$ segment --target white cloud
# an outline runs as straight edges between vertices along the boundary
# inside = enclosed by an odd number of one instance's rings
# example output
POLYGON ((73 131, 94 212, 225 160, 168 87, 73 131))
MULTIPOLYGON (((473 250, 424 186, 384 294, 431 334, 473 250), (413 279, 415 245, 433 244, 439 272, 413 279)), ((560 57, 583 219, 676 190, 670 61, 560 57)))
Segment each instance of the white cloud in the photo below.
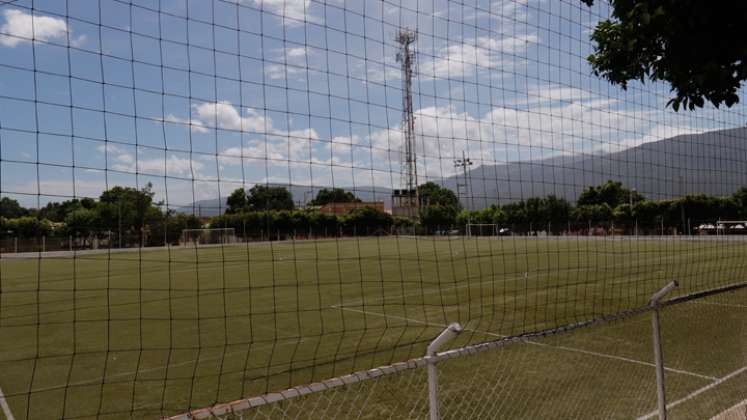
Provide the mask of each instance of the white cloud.
POLYGON ((539 41, 539 37, 534 34, 524 34, 515 36, 497 39, 493 37, 478 37, 475 44, 480 48, 489 52, 487 53, 517 53, 525 50, 529 44, 535 44, 539 41))
POLYGON ((307 51, 305 47, 290 47, 285 50, 286 55, 289 60, 299 60, 305 58, 307 54, 307 51))
POLYGON ((198 124, 203 127, 218 128, 230 130, 254 132, 264 132, 272 123, 252 109, 247 107, 246 116, 242 116, 237 108, 227 101, 220 101, 213 103, 203 103, 193 107, 196 114, 198 124))
POLYGON ((309 52, 305 47, 300 46, 296 47, 290 47, 278 50, 275 60, 279 63, 274 63, 266 64, 264 68, 266 76, 273 80, 279 80, 293 78, 300 76, 305 75, 307 66, 307 56, 309 52))
MULTIPOLYGON (((539 42, 538 36, 531 34, 496 39, 491 37, 479 37, 475 39, 467 39, 458 44, 451 44, 439 50, 434 58, 426 59, 419 67, 419 77, 432 77, 442 79, 460 79, 474 77, 480 72, 499 67, 505 59, 502 54, 514 55, 526 50, 528 45, 539 42)), ((512 57, 510 61, 515 61, 512 57)))
POLYGON ((165 158, 142 158, 136 159, 133 153, 126 150, 121 146, 110 143, 104 145, 100 145, 96 147, 98 153, 107 153, 110 164, 110 168, 119 171, 146 175, 188 177, 197 179, 202 178, 201 170, 204 168, 204 164, 196 160, 181 157, 171 154, 165 158))
POLYGON ((316 22, 318 19, 309 14, 310 0, 249 0, 254 5, 277 15, 289 18, 283 20, 286 25, 299 25, 306 21, 316 22))
POLYGON ((242 115, 237 108, 227 101, 220 101, 215 103, 205 103, 194 106, 196 117, 196 121, 200 127, 219 128, 244 132, 264 134, 268 135, 270 139, 284 138, 318 139, 318 133, 312 128, 306 128, 295 130, 285 130, 276 128, 271 118, 260 115, 254 108, 245 108, 245 115, 242 115))
POLYGON ((290 78, 294 78, 305 73, 304 69, 294 66, 289 66, 282 64, 269 64, 265 66, 265 74, 272 80, 281 80, 290 78))
POLYGON ((208 129, 203 125, 201 121, 197 120, 183 119, 170 114, 163 119, 163 121, 171 123, 186 125, 190 126, 191 130, 198 133, 207 133, 208 129))
MULTIPOLYGON (((529 106, 525 103, 496 106, 482 115, 476 116, 458 110, 452 106, 426 107, 415 111, 418 173, 425 178, 436 179, 455 175, 452 159, 459 157, 464 149, 477 166, 501 164, 512 161, 541 159, 552 156, 585 153, 612 152, 678 135, 702 131, 693 129, 686 118, 676 119, 666 111, 657 109, 644 111, 617 107, 615 101, 583 90, 556 86, 533 92, 539 97, 529 106)), ((403 143, 401 129, 396 127, 371 133, 370 139, 375 157, 371 165, 383 172, 391 168, 398 172, 403 155, 403 143)))
MULTIPOLYGON (((47 16, 32 15, 21 10, 15 9, 8 9, 3 12, 5 21, 0 28, 0 45, 12 48, 24 42, 29 42, 33 39, 40 41, 48 41, 54 39, 66 41, 68 34, 68 27, 64 19, 47 16)), ((83 35, 76 38, 71 38, 70 42, 72 46, 79 46, 87 39, 83 35)))
POLYGON ((122 148, 112 143, 107 143, 104 145, 100 145, 96 147, 98 153, 105 154, 113 160, 118 164, 122 164, 127 165, 132 164, 135 160, 133 154, 126 151, 122 148))

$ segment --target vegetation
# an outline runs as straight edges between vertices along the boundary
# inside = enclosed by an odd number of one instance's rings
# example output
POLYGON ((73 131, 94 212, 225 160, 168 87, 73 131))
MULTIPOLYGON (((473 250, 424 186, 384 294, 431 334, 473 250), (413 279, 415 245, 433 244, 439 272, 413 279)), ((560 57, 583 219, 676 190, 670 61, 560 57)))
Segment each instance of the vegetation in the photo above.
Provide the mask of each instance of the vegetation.
POLYGON ((330 203, 341 203, 362 202, 353 193, 340 188, 330 188, 332 189, 322 188, 317 194, 315 198, 311 200, 308 204, 314 206, 321 206, 330 203))
POLYGON ((97 200, 88 198, 49 203, 40 209, 25 209, 15 200, 8 198, 2 198, 3 209, 9 209, 8 215, 22 215, 12 218, 0 217, 0 237, 37 238, 41 236, 75 238, 80 246, 87 246, 95 239, 107 240, 111 246, 143 245, 154 246, 177 242, 182 230, 188 228, 198 228, 202 225, 196 217, 162 210, 159 202, 154 204, 152 186, 148 185, 142 189, 117 186, 103 192, 97 200))
POLYGON ((283 210, 292 210, 295 208, 292 195, 286 188, 259 185, 255 185, 247 192, 244 188, 240 188, 233 191, 227 200, 227 213, 231 214, 249 211, 259 211, 272 210, 276 211, 283 210))
MULTIPOLYGON (((704 106, 705 100, 717 107, 723 103, 730 107, 739 101, 738 92, 743 81, 747 79, 747 50, 743 30, 747 23, 747 3, 740 1, 728 1, 715 4, 698 0, 612 0, 612 17, 598 23, 591 37, 596 49, 588 58, 595 73, 613 83, 626 88, 629 81, 664 81, 668 83, 675 95, 669 102, 676 111, 681 106, 690 110, 704 106)), ((593 4, 595 0, 581 0, 587 5, 593 4)))
MULTIPOLYGON (((0 201, 4 213, 0 220, 0 237, 38 238, 42 236, 66 238, 73 236, 80 246, 89 246, 94 239, 107 240, 114 246, 142 245, 155 246, 178 242, 182 230, 189 228, 212 227, 233 228, 241 238, 283 238, 299 236, 371 235, 391 232, 392 228, 403 230, 415 228, 422 232, 435 233, 455 228, 462 229, 469 223, 494 224, 520 234, 541 231, 556 235, 566 231, 584 232, 590 228, 609 230, 613 227, 628 233, 692 232, 692 228, 702 223, 713 223, 720 219, 747 219, 747 186, 728 197, 715 197, 699 194, 671 200, 648 200, 636 191, 626 188, 620 182, 608 181, 600 185, 588 187, 580 195, 575 205, 557 196, 538 197, 472 211, 462 210, 458 199, 452 191, 430 182, 418 187, 421 203, 419 219, 415 221, 393 217, 387 213, 368 207, 360 208, 340 216, 324 214, 313 208, 299 209, 294 208, 291 194, 283 187, 256 186, 247 191, 242 188, 235 190, 228 198, 228 207, 225 214, 201 221, 197 217, 163 210, 160 203, 154 202, 150 185, 140 190, 126 187, 115 187, 102 193, 98 200, 89 198, 50 203, 38 210, 24 208, 16 201, 6 197, 0 201)), ((315 198, 313 203, 346 202, 361 202, 352 193, 339 189, 322 189, 315 198)))

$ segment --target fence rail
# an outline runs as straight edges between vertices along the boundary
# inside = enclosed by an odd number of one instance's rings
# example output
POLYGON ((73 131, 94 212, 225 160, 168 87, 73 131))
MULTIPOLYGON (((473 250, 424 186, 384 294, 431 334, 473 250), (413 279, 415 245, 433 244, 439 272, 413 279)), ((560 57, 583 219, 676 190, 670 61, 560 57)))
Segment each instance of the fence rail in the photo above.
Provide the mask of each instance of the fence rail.
MULTIPOLYGON (((677 407, 698 395, 718 386, 747 371, 747 338, 739 335, 747 329, 747 306, 741 298, 746 296, 747 282, 741 282, 710 290, 662 300, 677 284, 672 282, 653 295, 650 304, 551 329, 514 336, 501 336, 491 333, 493 340, 456 348, 304 385, 195 410, 167 418, 171 420, 179 420, 240 417, 245 418, 264 418, 273 414, 284 418, 292 412, 323 418, 331 412, 344 409, 336 404, 353 404, 348 418, 364 418, 380 404, 371 394, 377 393, 376 387, 365 383, 381 381, 384 376, 417 376, 420 385, 403 387, 407 380, 395 378, 390 381, 397 384, 393 389, 410 392, 402 398, 410 400, 408 409, 395 415, 393 406, 389 417, 399 418, 422 417, 429 411, 431 420, 440 419, 439 406, 447 401, 464 400, 472 397, 463 389, 458 395, 432 387, 431 376, 407 371, 431 369, 440 370, 444 362, 453 359, 464 359, 463 367, 475 363, 497 375, 482 378, 480 388, 494 389, 504 385, 509 389, 506 396, 498 392, 472 403, 470 410, 458 409, 445 410, 445 418, 503 418, 503 413, 490 406, 502 398, 517 398, 510 391, 511 383, 518 379, 511 377, 509 362, 495 360, 492 353, 516 346, 527 345, 586 355, 592 360, 597 359, 617 361, 626 364, 649 367, 653 370, 648 377, 638 376, 638 384, 650 394, 641 393, 635 397, 640 401, 658 401, 658 406, 650 412, 640 413, 639 420, 654 417, 666 420, 668 409, 677 407), (687 304, 698 304, 720 306, 741 306, 743 313, 737 316, 744 330, 738 329, 731 338, 737 346, 737 360, 744 360, 743 365, 722 378, 718 378, 672 367, 664 362, 664 348, 679 354, 677 346, 687 347, 690 324, 680 324, 677 331, 660 331, 659 311, 669 314, 687 304), (652 335, 653 350, 650 355, 639 354, 640 360, 615 354, 568 347, 557 342, 573 341, 573 335, 588 335, 595 330, 616 328, 616 324, 639 321, 642 317, 651 315, 652 332, 639 331, 636 339, 646 343, 652 335), (702 378, 712 383, 667 404, 664 377, 669 373, 702 378), (711 302, 709 297, 736 297, 739 303, 711 302), (325 394, 335 394, 327 404, 318 404, 318 400, 326 399, 325 394), (488 354, 483 361, 473 361, 484 353, 488 354), (307 407, 312 407, 322 412, 306 412, 307 407), (509 372, 500 372, 501 367, 506 367, 509 372), (470 416, 476 412, 483 413, 479 416, 470 416)), ((734 401, 738 404, 722 411, 733 412, 746 403, 737 397, 747 395, 747 381, 742 381, 742 385, 736 388, 744 393, 714 402, 713 396, 708 404, 717 408, 734 401)), ((481 370, 473 367, 464 375, 454 369, 445 371, 452 376, 450 383, 471 382, 470 376, 481 370)), ((434 340, 434 344, 447 334, 458 334, 463 328, 456 323, 445 327, 444 332, 434 340)), ((613 405, 606 407, 609 413, 622 414, 614 395, 606 395, 613 405)), ((608 370, 593 373, 598 378, 607 375, 613 378, 616 372, 605 365, 608 370)), ((529 385, 538 398, 543 385, 541 380, 529 385)), ((685 308, 688 317, 701 316, 703 312, 685 308)), ((701 355, 701 363, 713 356, 713 352, 701 355)), ((553 418, 552 413, 544 412, 538 418, 553 418)), ((708 322, 719 322, 718 316, 713 316, 708 322)), ((670 319, 662 321, 667 325, 677 322, 670 319)), ((713 414, 713 418, 718 418, 720 411, 713 414)), ((583 395, 576 395, 577 398, 590 398, 583 395)), ((605 406, 604 400, 595 403, 605 406)))

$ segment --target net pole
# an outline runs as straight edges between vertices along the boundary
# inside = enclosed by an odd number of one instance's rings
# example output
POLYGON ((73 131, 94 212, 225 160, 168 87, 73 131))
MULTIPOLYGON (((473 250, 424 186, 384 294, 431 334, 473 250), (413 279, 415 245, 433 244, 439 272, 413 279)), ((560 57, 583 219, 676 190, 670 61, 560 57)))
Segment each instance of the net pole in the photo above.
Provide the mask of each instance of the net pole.
POLYGON ((672 281, 657 292, 652 297, 650 303, 653 309, 652 314, 652 328, 654 352, 656 369, 657 391, 657 398, 659 417, 660 420, 667 420, 666 401, 664 378, 664 371, 663 356, 661 340, 659 313, 660 301, 664 296, 678 286, 677 281, 672 281))
MULTIPOLYGON (((438 374, 435 360, 429 359, 427 367, 429 406, 429 416, 430 420, 440 420, 438 394, 438 374)), ((463 329, 459 323, 452 323, 437 336, 430 344, 427 348, 426 356, 431 357, 436 356, 438 349, 446 343, 456 337, 463 329)))

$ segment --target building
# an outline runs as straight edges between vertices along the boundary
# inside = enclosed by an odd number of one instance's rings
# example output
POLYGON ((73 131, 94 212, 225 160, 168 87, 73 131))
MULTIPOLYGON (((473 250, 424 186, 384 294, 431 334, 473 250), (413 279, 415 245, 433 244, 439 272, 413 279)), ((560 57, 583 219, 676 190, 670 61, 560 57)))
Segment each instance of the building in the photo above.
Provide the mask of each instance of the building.
POLYGON ((418 215, 417 194, 416 190, 398 189, 394 189, 392 195, 392 216, 401 217, 412 219, 416 219, 418 215))
POLYGON ((319 212, 325 214, 338 216, 347 214, 356 209, 369 207, 382 212, 385 212, 384 201, 379 202, 333 202, 325 204, 319 207, 319 212))

